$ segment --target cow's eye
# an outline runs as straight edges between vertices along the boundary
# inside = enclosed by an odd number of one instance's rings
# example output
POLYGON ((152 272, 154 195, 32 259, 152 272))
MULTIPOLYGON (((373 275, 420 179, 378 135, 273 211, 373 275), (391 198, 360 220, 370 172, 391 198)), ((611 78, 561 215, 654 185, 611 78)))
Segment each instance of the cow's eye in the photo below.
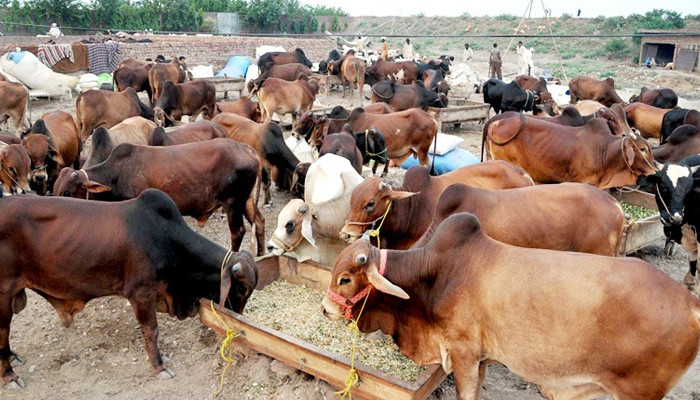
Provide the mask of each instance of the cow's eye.
POLYGON ((347 277, 340 278, 339 285, 343 285, 347 284, 351 282, 351 279, 347 277))
POLYGON ((14 167, 10 167, 10 172, 15 175, 17 175, 16 169, 14 167))
POLYGON ((288 234, 290 234, 294 231, 296 224, 294 221, 288 221, 285 226, 285 229, 288 234))
POLYGON ((366 204, 364 208, 367 210, 369 210, 373 209, 376 203, 375 200, 371 200, 366 204))

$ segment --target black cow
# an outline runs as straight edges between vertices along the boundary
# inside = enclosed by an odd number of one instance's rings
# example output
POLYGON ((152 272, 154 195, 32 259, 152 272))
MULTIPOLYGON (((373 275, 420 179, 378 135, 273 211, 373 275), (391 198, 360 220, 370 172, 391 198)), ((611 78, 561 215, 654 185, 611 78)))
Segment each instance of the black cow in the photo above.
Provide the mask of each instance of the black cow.
POLYGON ((300 63, 310 68, 312 67, 312 63, 305 55, 304 50, 297 48, 291 52, 269 52, 264 54, 259 58, 258 63, 259 71, 261 74, 265 72, 265 68, 269 65, 267 64, 271 62, 275 64, 300 63))
POLYGON ((164 365, 158 347, 158 325, 156 311, 166 312, 181 319, 197 315, 200 297, 218 300, 220 305, 227 303, 234 311, 241 312, 257 283, 257 267, 250 252, 231 253, 223 247, 196 233, 186 224, 173 201, 162 191, 151 189, 143 192, 138 198, 118 203, 93 202, 76 199, 17 196, 0 201, 0 232, 13 232, 0 236, 0 288, 0 375, 3 383, 23 387, 24 383, 13 371, 11 364, 21 364, 21 360, 10 350, 9 332, 12 315, 20 312, 27 304, 26 289, 31 289, 46 299, 56 310, 64 326, 70 326, 74 317, 91 299, 112 295, 121 296, 129 300, 141 329, 150 363, 160 378, 170 378, 175 374, 164 365))
POLYGON ((334 49, 329 52, 329 55, 327 59, 319 62, 319 71, 317 71, 321 74, 327 74, 328 70, 328 66, 331 62, 339 60, 343 57, 342 56, 336 49, 334 49))
POLYGON ((387 103, 395 111, 402 111, 411 108, 419 107, 426 111, 430 107, 443 108, 448 106, 448 98, 444 93, 440 93, 426 89, 422 81, 416 81, 412 84, 403 84, 389 80, 385 80, 379 82, 372 86, 372 91, 371 100, 373 103, 382 102, 387 103))
POLYGON ((538 98, 536 92, 523 90, 517 82, 513 81, 507 84, 495 78, 491 78, 484 83, 483 90, 484 102, 491 105, 491 106, 497 114, 508 111, 522 112, 523 111, 532 111, 534 105, 538 98))
POLYGON ((441 59, 439 60, 431 60, 427 63, 416 62, 417 68, 417 79, 420 80, 424 72, 429 69, 432 69, 440 71, 445 75, 450 75, 450 65, 446 60, 441 59))
POLYGON ((375 175, 380 163, 385 165, 381 176, 386 177, 389 164, 386 147, 386 140, 384 134, 375 127, 359 132, 352 132, 349 124, 345 124, 340 132, 351 136, 355 139, 356 146, 362 154, 362 163, 366 164, 373 160, 375 161, 372 170, 375 175))
POLYGON ((684 284, 691 290, 700 290, 700 285, 697 278, 697 267, 698 249, 697 230, 700 226, 700 171, 700 155, 692 155, 685 158, 678 163, 667 163, 653 175, 646 176, 646 182, 656 186, 654 192, 665 234, 669 240, 683 245, 689 252, 689 271, 684 280, 684 284))
POLYGON ((669 136, 675 129, 684 124, 685 119, 688 113, 693 110, 688 109, 678 108, 670 111, 666 113, 663 117, 662 121, 662 125, 660 135, 660 144, 665 143, 669 136))
POLYGON ((672 109, 676 107, 678 102, 678 96, 672 89, 664 88, 651 90, 646 87, 643 87, 639 95, 633 95, 630 99, 629 103, 640 102, 659 108, 666 109, 672 109))
POLYGON ((308 170, 312 163, 304 162, 298 164, 295 168, 293 174, 292 183, 290 192, 294 198, 304 199, 305 187, 305 181, 308 170))

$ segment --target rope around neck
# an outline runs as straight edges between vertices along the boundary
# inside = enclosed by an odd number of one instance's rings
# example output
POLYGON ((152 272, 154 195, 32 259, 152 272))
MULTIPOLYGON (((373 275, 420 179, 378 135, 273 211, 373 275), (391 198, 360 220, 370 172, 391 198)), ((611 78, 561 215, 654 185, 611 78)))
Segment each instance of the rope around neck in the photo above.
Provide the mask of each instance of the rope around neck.
MULTIPOLYGON (((346 225, 373 226, 379 221, 381 221, 377 229, 369 229, 368 233, 370 237, 376 237, 378 240, 378 248, 380 248, 379 238, 380 230, 390 210, 394 200, 391 200, 385 212, 382 216, 377 218, 374 220, 367 222, 358 222, 346 220, 346 225)), ((357 235, 354 237, 359 237, 362 235, 357 235)))
POLYGON ((377 153, 371 153, 368 149, 368 143, 369 129, 365 129, 365 154, 371 157, 374 157, 379 156, 387 152, 386 146, 381 152, 377 153))

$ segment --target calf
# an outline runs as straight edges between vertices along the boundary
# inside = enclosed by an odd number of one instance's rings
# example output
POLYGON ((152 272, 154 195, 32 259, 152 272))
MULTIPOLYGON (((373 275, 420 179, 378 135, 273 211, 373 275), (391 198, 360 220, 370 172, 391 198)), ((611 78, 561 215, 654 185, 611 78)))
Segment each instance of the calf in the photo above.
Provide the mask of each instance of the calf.
POLYGON ((607 107, 611 107, 615 103, 624 103, 615 90, 614 80, 610 77, 603 80, 599 80, 585 76, 575 76, 569 83, 570 101, 573 105, 579 100, 593 100, 599 102, 607 107))
POLYGON ((350 136, 355 140, 355 144, 362 156, 362 163, 367 164, 374 159, 374 164, 372 167, 372 173, 376 175, 377 168, 380 163, 384 165, 384 168, 381 177, 385 177, 388 171, 389 161, 387 154, 386 140, 384 134, 374 127, 358 132, 353 132, 350 125, 346 124, 340 132, 350 136))
POLYGON ((164 127, 156 127, 151 133, 147 144, 150 146, 169 146, 196 142, 210 140, 217 138, 226 138, 226 131, 219 125, 211 121, 201 120, 183 126, 166 133, 164 127))
POLYGON ((621 236, 625 225, 625 216, 619 202, 607 193, 586 184, 569 183, 554 185, 542 185, 504 190, 490 190, 459 184, 450 185, 439 197, 432 222, 421 238, 414 244, 413 248, 425 246, 443 221, 452 214, 466 212, 473 214, 481 221, 484 232, 498 241, 521 247, 580 252, 610 256, 617 255, 621 236), (585 216, 585 221, 572 217, 576 215, 585 216), (562 219, 562 215, 572 216, 562 219))
POLYGON ((639 130, 643 137, 648 138, 658 138, 660 137, 662 125, 665 114, 671 110, 654 107, 641 102, 634 102, 624 106, 624 110, 627 114, 627 118, 631 125, 639 130))
POLYGON ((353 191, 350 203, 350 212, 346 223, 341 231, 341 236, 351 242, 357 240, 366 230, 381 226, 380 239, 381 246, 396 249, 407 249, 420 238, 430 225, 439 196, 452 183, 462 183, 478 187, 496 189, 506 189, 532 186, 533 182, 524 171, 505 162, 488 162, 464 167, 437 177, 429 177, 427 169, 421 166, 414 166, 407 171, 402 186, 393 188, 377 177, 369 177, 353 191))
POLYGON ((401 111, 413 108, 421 108, 427 111, 429 107, 443 108, 447 106, 448 100, 445 94, 432 91, 426 89, 422 81, 417 81, 410 85, 405 85, 391 81, 382 81, 372 86, 371 102, 386 102, 394 111, 401 111))
MULTIPOLYGON (((147 188, 156 188, 164 191, 171 196, 182 214, 193 216, 201 227, 220 206, 226 214, 231 235, 231 248, 238 251, 245 232, 242 218, 246 211, 246 204, 258 175, 260 165, 256 152, 248 146, 226 139, 215 140, 165 147, 151 147, 123 143, 116 147, 105 162, 77 171, 70 168, 63 168, 54 188, 54 194, 61 196, 110 201, 117 201, 136 197, 147 188)), ((258 243, 260 253, 263 243, 258 243)))
POLYGON ((247 96, 241 96, 238 100, 231 102, 219 102, 216 106, 216 113, 226 112, 233 113, 243 116, 255 122, 261 122, 261 116, 259 104, 258 102, 254 102, 247 96))
POLYGON ((665 109, 672 109, 676 107, 678 102, 678 97, 672 89, 665 88, 649 90, 647 87, 642 87, 641 91, 639 95, 634 95, 629 99, 630 103, 639 102, 655 107, 665 109))
POLYGON ((185 115, 190 115, 189 120, 194 121, 201 113, 205 119, 211 120, 215 114, 216 106, 216 90, 213 84, 205 80, 199 80, 178 84, 177 85, 167 79, 163 84, 160 97, 155 104, 155 113, 154 120, 161 126, 172 126, 185 115))
POLYGON ((549 399, 591 399, 609 394, 615 399, 662 399, 681 378, 696 357, 700 343, 700 302, 663 272, 641 260, 518 247, 498 242, 483 233, 477 217, 461 212, 446 219, 425 247, 408 251, 378 250, 362 239, 342 251, 334 266, 328 291, 322 302, 323 312, 330 319, 351 319, 356 316, 359 330, 367 333, 379 330, 392 337, 404 355, 421 365, 441 363, 446 374, 453 372, 459 399, 479 399, 488 363, 504 364, 513 372, 540 386, 541 392, 549 399))
POLYGON ((118 203, 93 202, 71 199, 22 196, 0 201, 0 231, 14 233, 0 237, 0 284, 5 289, 0 292, 0 374, 3 383, 16 387, 25 385, 10 366, 21 361, 9 346, 9 333, 12 316, 23 310, 27 303, 26 289, 31 289, 46 299, 56 310, 64 327, 70 326, 76 313, 80 312, 89 300, 103 296, 116 295, 126 298, 133 308, 145 341, 145 348, 152 367, 159 378, 171 378, 175 373, 164 365, 158 347, 158 325, 156 311, 166 312, 181 319, 196 316, 200 297, 219 300, 219 308, 226 302, 234 311, 241 312, 257 283, 257 268, 252 256, 247 252, 233 253, 195 232, 186 224, 172 200, 160 190, 146 190, 135 199, 118 203), (55 235, 61 231, 69 238, 62 240, 55 235), (92 226, 100 229, 85 229, 92 226))
MULTIPOLYGON (((354 92, 355 88, 359 88, 360 107, 361 106, 364 98, 365 68, 365 62, 361 59, 355 57, 355 52, 352 50, 347 52, 339 62, 340 76, 343 87, 343 96, 345 98, 346 88, 349 88, 351 97, 350 107, 352 106, 354 101, 354 92)), ((334 75, 335 73, 336 63, 330 63, 328 69, 328 75, 334 75)))
POLYGON ((28 128, 31 124, 29 120, 29 93, 21 83, 17 83, 6 81, 0 81, 0 124, 6 122, 9 118, 13 119, 16 134, 19 135, 23 130, 28 128))
POLYGON ((126 119, 108 130, 102 127, 93 130, 92 147, 83 166, 86 168, 104 162, 109 156, 114 148, 121 143, 127 143, 140 145, 144 145, 148 144, 151 133, 156 127, 155 123, 140 117, 132 117, 126 119))
POLYGON ((20 144, 7 144, 0 141, 0 184, 2 185, 5 196, 16 194, 28 193, 31 191, 28 179, 28 176, 31 170, 31 160, 25 147, 20 144))
POLYGON ((668 138, 666 142, 658 147, 652 148, 652 153, 655 161, 662 163, 672 162, 677 163, 686 157, 695 154, 700 154, 700 130, 696 126, 684 124, 675 129, 673 133, 668 138))
POLYGON ((186 79, 186 73, 181 67, 179 60, 174 56, 171 61, 167 63, 154 63, 148 71, 148 79, 152 94, 152 102, 157 102, 160 96, 163 84, 168 80, 174 83, 183 83, 186 79))
POLYGON ((130 117, 140 116, 148 120, 154 120, 154 113, 152 109, 141 102, 133 88, 128 88, 122 92, 112 92, 101 90, 92 90, 82 93, 76 100, 76 115, 77 127, 80 134, 81 141, 84 143, 92 132, 99 127, 110 128, 130 117))
POLYGON ((269 78, 262 84, 260 90, 257 94, 261 110, 261 120, 265 122, 270 122, 272 118, 272 114, 276 113, 281 117, 288 113, 292 113, 292 124, 294 125, 296 118, 306 111, 311 109, 317 93, 318 93, 318 84, 314 81, 309 81, 306 77, 301 77, 293 82, 289 82, 276 78, 269 78))

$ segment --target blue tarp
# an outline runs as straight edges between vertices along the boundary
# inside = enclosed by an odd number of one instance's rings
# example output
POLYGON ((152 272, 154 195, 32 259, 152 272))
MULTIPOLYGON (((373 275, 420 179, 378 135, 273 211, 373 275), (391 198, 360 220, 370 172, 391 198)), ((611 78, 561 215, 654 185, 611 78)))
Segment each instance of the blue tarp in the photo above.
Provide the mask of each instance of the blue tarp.
POLYGON ((26 53, 26 51, 21 51, 19 52, 13 52, 9 53, 9 56, 10 60, 17 64, 22 60, 26 53))
MULTIPOLYGON (((449 172, 464 166, 480 163, 479 158, 466 150, 460 148, 456 148, 446 154, 441 156, 436 156, 435 161, 435 172, 439 175, 449 172)), ((418 159, 414 158, 411 155, 401 166, 401 168, 406 169, 418 164, 418 159)), ((433 155, 429 154, 430 163, 432 164, 433 155)))
POLYGON ((245 77, 248 68, 251 64, 250 58, 243 56, 232 56, 229 60, 224 68, 215 75, 217 77, 236 77, 240 78, 245 77))

